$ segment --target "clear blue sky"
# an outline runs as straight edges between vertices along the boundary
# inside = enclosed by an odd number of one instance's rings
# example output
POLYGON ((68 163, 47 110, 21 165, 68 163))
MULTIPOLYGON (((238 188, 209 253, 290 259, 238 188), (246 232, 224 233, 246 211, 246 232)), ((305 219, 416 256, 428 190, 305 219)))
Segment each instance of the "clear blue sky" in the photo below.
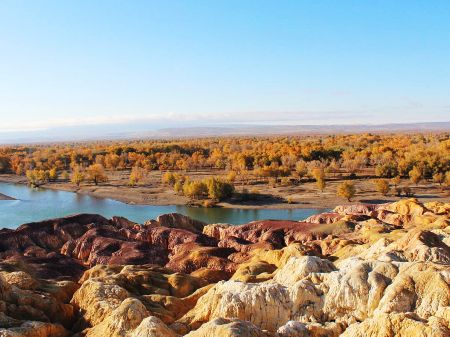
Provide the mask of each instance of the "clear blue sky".
POLYGON ((305 1, 223 0, 161 1, 80 1, 0 0, 0 132, 72 125, 139 122, 148 122, 155 126, 184 121, 191 123, 250 123, 305 124, 414 122, 450 120, 450 1, 403 0, 305 1))

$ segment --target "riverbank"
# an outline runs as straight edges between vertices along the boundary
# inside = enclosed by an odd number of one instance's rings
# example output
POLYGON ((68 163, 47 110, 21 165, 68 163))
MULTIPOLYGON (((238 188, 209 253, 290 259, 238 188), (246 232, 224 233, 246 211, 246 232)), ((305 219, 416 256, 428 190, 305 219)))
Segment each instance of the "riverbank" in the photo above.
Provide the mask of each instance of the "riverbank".
MULTIPOLYGON (((450 204, 421 204, 412 199, 380 206, 351 205, 338 207, 338 212, 313 215, 306 221, 272 220, 258 221, 254 216, 241 225, 208 224, 191 217, 164 215, 143 226, 132 226, 134 221, 116 209, 120 218, 107 218, 98 214, 83 214, 35 222, 16 229, 0 231, 0 247, 4 247, 0 266, 2 293, 2 306, 8 310, 3 317, 20 317, 22 325, 4 324, 0 330, 2 336, 41 336, 43 326, 53 332, 52 336, 79 336, 87 320, 95 318, 82 334, 92 336, 198 336, 239 336, 230 330, 237 326, 240 336, 269 336, 264 330, 270 325, 273 331, 286 331, 278 337, 292 336, 292 326, 303 335, 304 331, 325 331, 322 335, 341 336, 344 329, 351 332, 345 336, 364 336, 366 331, 374 332, 370 336, 386 336, 386 319, 395 319, 396 324, 389 324, 390 336, 405 336, 404 331, 416 336, 446 337, 448 322, 445 314, 450 298, 445 273, 449 270, 448 227, 450 204), (240 309, 237 324, 232 325, 222 318, 235 311, 240 309), (297 323, 298 313, 313 318, 313 323, 297 323), (376 290, 375 301, 368 295, 368 289, 376 290), (345 312, 336 325, 334 314, 345 312), (406 294, 415 301, 403 305, 406 294), (394 308, 397 312, 384 314, 386 308, 394 308), (146 307, 150 297, 156 304, 146 307), (29 252, 39 252, 38 258, 29 252)), ((42 190, 35 193, 54 194, 71 194, 42 190)))
MULTIPOLYGON (((216 206, 226 208, 249 209, 285 209, 308 208, 331 209, 340 204, 350 203, 336 196, 336 188, 342 182, 338 180, 327 181, 327 186, 323 192, 318 192, 314 182, 308 182, 295 186, 282 186, 272 187, 266 184, 258 184, 247 186, 236 186, 236 192, 243 192, 244 188, 252 195, 244 200, 238 198, 220 203, 216 206)), ((129 204, 162 206, 171 205, 190 205, 190 199, 175 193, 171 187, 161 184, 161 173, 158 171, 150 173, 145 184, 141 186, 132 187, 128 185, 128 178, 129 172, 124 171, 118 172, 108 172, 109 182, 96 186, 90 183, 84 183, 79 187, 69 182, 59 181, 46 184, 41 187, 57 190, 67 191, 85 195, 112 199, 129 204)), ((393 190, 386 196, 382 196, 374 190, 372 182, 366 179, 355 179, 354 182, 357 193, 351 202, 374 203, 394 202, 402 198, 394 195, 393 190)), ((447 191, 442 190, 438 185, 427 182, 414 187, 415 197, 422 202, 437 201, 450 202, 450 198, 447 191)), ((0 178, 0 182, 26 184, 27 180, 22 176, 2 174, 0 178)), ((194 179, 201 179, 211 176, 211 172, 203 171, 190 172, 190 176, 194 179)))
POLYGON ((8 196, 1 193, 0 194, 0 200, 16 200, 13 198, 8 196))

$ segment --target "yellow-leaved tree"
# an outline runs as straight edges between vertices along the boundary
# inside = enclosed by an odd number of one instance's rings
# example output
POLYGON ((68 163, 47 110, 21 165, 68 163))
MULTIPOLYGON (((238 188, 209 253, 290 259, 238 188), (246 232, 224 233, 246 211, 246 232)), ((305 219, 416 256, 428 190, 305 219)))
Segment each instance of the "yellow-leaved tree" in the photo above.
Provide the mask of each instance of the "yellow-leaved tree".
POLYGON ((356 191, 355 187, 353 183, 349 181, 345 181, 339 185, 337 189, 337 195, 346 199, 349 201, 353 198, 356 193, 356 191))
POLYGON ((88 167, 86 171, 87 176, 88 180, 92 182, 96 185, 97 185, 102 182, 106 182, 108 179, 105 173, 104 167, 100 164, 93 164, 88 167))

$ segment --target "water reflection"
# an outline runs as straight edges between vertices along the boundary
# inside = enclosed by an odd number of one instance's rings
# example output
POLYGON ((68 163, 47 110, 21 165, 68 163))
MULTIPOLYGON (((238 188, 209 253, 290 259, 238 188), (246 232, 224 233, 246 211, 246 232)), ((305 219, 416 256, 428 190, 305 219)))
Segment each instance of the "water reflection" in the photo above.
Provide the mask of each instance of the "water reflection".
POLYGON ((130 205, 109 199, 105 199, 91 196, 62 191, 30 188, 24 185, 0 183, 0 193, 13 197, 19 200, 0 200, 0 227, 14 228, 23 223, 64 216, 79 213, 97 213, 107 217, 119 215, 140 223, 164 213, 177 212, 210 223, 223 223, 240 224, 263 219, 277 219, 298 220, 303 219, 313 214, 325 211, 324 209, 290 209, 286 210, 274 209, 236 209, 214 208, 194 208, 183 206, 160 206, 130 205))

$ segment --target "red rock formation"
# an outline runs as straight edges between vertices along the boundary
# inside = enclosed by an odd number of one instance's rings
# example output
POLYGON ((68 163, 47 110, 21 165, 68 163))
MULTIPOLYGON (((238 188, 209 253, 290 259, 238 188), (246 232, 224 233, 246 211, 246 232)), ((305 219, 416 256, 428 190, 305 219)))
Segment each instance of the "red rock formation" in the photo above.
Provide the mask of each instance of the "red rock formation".
POLYGON ((256 248, 270 250, 281 248, 294 241, 308 242, 314 239, 325 238, 325 234, 315 231, 320 225, 306 222, 286 221, 259 221, 239 226, 221 226, 214 232, 215 238, 199 232, 204 228, 204 224, 177 214, 163 215, 157 218, 163 223, 152 222, 147 225, 140 225, 119 217, 108 220, 100 216, 84 214, 65 218, 22 225, 16 231, 4 231, 0 233, 0 256, 6 259, 22 260, 31 265, 35 265, 42 276, 47 275, 69 279, 77 279, 85 268, 101 264, 158 264, 179 272, 190 273, 203 268, 224 272, 229 278, 237 268, 236 261, 243 262, 249 257, 249 253, 256 248), (176 228, 178 220, 181 228, 176 228))
POLYGON ((307 222, 319 224, 328 224, 333 223, 340 220, 345 216, 343 215, 338 213, 332 212, 328 212, 330 213, 326 213, 316 214, 311 216, 304 220, 307 222))
POLYGON ((177 213, 168 213, 170 214, 165 214, 158 216, 156 220, 160 225, 165 227, 185 229, 189 231, 198 233, 202 233, 203 229, 207 224, 203 222, 196 220, 184 215, 177 213))
POLYGON ((63 218, 48 220, 40 222, 25 224, 14 230, 0 231, 0 258, 4 260, 9 260, 23 263, 27 265, 37 277, 53 279, 78 279, 85 269, 79 261, 60 253, 61 248, 69 241, 80 237, 91 227, 97 225, 107 224, 108 220, 99 215, 82 214, 63 218))
POLYGON ((244 240, 251 243, 266 242, 276 247, 281 248, 294 241, 308 241, 317 238, 317 233, 314 233, 314 229, 319 228, 318 224, 303 222, 279 220, 267 220, 263 221, 257 221, 247 224, 238 226, 220 227, 217 230, 207 229, 216 234, 221 241, 229 237, 233 237, 244 240))
POLYGON ((389 325, 388 335, 447 336, 450 298, 448 268, 450 262, 448 204, 435 203, 422 205, 414 199, 383 205, 356 205, 337 207, 335 212, 313 216, 302 222, 266 220, 238 226, 224 225, 206 225, 177 214, 165 215, 141 225, 120 217, 108 220, 100 216, 86 214, 22 225, 16 230, 0 230, 0 336, 131 336, 208 336, 212 335, 237 336, 255 335, 302 336, 345 335, 355 337, 370 331, 373 336, 384 335, 385 324, 389 325))

